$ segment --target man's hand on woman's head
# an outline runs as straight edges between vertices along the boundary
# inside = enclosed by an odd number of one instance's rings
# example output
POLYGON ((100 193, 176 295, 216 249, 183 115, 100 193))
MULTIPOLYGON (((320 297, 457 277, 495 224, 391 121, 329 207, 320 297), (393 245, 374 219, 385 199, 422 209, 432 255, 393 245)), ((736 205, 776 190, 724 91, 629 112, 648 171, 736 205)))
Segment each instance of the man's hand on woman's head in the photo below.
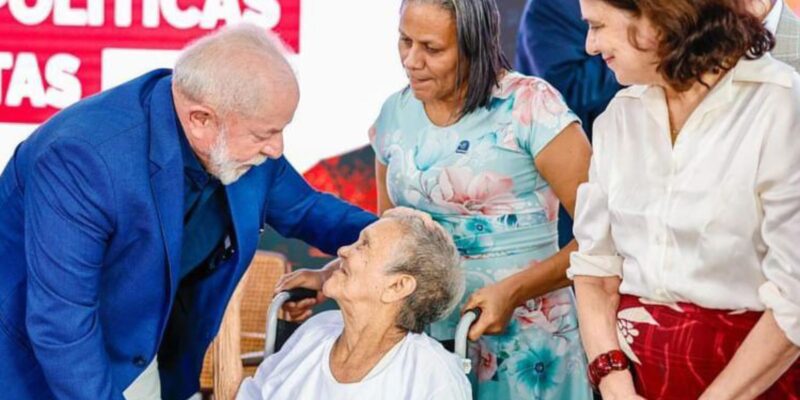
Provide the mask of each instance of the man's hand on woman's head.
POLYGON ((414 209, 406 207, 395 207, 385 211, 382 215, 382 217, 394 218, 407 217, 417 217, 421 219, 427 227, 434 228, 438 226, 432 218, 430 214, 414 209))

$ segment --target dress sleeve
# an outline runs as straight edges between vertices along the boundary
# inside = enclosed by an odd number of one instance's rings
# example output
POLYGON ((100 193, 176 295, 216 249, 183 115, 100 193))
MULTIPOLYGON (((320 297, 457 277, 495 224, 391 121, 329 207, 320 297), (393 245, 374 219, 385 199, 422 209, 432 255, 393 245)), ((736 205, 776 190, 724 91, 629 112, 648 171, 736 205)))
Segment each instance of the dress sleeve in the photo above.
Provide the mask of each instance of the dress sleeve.
POLYGON ((608 192, 606 160, 608 155, 604 145, 604 137, 615 129, 608 111, 596 119, 594 149, 589 172, 589 180, 578 188, 575 212, 574 234, 579 246, 579 250, 570 254, 570 266, 566 273, 571 280, 578 275, 601 277, 622 276, 622 257, 618 255, 611 233, 610 216, 608 204, 608 192))
POLYGON ((582 20, 578 1, 561 2, 557 1, 528 1, 521 21, 517 37, 516 66, 522 73, 541 77, 549 82, 563 94, 568 104, 581 118, 587 133, 591 133, 591 126, 596 117, 603 112, 616 93, 622 88, 617 82, 613 73, 600 56, 591 56, 586 53, 585 46, 588 29, 587 23, 582 20))
POLYGON ((785 102, 792 105, 791 109, 775 106, 776 114, 772 127, 763 142, 761 159, 757 175, 757 193, 761 201, 763 212, 763 220, 760 232, 768 248, 761 266, 767 281, 759 289, 760 300, 773 312, 778 325, 795 345, 800 346, 800 247, 797 242, 800 237, 800 158, 800 142, 796 139, 800 129, 800 80, 795 78, 792 99, 785 102))
POLYGON ((515 97, 512 109, 512 117, 523 128, 518 131, 521 137, 518 138, 521 148, 535 158, 546 145, 570 124, 576 122, 580 123, 579 118, 569 108, 561 95, 553 86, 541 79, 525 77, 515 90, 515 97))
POLYGON ((384 103, 381 109, 379 116, 369 130, 369 139, 377 160, 383 165, 387 165, 389 161, 389 155, 387 143, 387 137, 390 132, 394 130, 392 126, 394 118, 395 106, 398 93, 388 98, 384 103))

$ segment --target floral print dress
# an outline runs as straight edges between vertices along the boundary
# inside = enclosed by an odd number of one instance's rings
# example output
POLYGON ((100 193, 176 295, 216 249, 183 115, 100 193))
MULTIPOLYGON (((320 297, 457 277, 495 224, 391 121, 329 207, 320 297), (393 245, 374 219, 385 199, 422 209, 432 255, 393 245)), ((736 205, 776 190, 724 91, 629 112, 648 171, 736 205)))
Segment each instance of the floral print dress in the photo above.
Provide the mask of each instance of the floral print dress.
MULTIPOLYGON (((463 258, 467 290, 461 305, 473 291, 502 279, 557 252, 557 218, 559 201, 535 167, 534 158, 559 132, 578 119, 566 106, 560 94, 544 81, 512 72, 505 75, 494 92, 489 107, 472 112, 451 126, 439 127, 430 122, 422 105, 408 88, 391 96, 384 104, 379 117, 370 131, 370 139, 378 160, 387 167, 387 188, 393 204, 425 211, 450 232, 463 258)), ((484 336, 469 350, 473 361, 473 392, 478 399, 591 399, 592 395, 586 376, 586 359, 580 342, 574 298, 570 287, 531 300, 517 308, 505 333, 498 336, 484 336)), ((440 340, 453 339, 460 308, 447 318, 432 325, 429 334, 440 340)))

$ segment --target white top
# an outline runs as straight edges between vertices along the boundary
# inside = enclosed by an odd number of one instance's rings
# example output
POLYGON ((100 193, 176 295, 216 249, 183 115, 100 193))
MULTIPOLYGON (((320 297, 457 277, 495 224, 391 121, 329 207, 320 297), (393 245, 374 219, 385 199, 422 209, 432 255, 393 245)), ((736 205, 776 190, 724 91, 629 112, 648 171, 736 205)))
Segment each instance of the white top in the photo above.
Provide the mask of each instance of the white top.
POLYGON ((686 122, 673 148, 670 140, 668 114, 663 90, 655 86, 633 86, 618 93, 594 125, 594 150, 588 182, 578 188, 574 232, 580 249, 572 254, 568 276, 622 276, 620 292, 663 303, 690 302, 706 308, 730 310, 773 310, 778 324, 792 342, 800 346, 800 76, 790 67, 768 56, 752 61, 742 60, 719 81, 686 122))
POLYGON ((460 366, 459 357, 446 351, 438 342, 426 335, 410 333, 384 356, 361 382, 346 384, 337 382, 330 370, 330 355, 333 344, 343 331, 343 321, 340 311, 327 311, 319 314, 306 321, 290 338, 279 352, 267 358, 259 367, 254 377, 245 379, 237 396, 237 400, 268 399, 272 400, 363 399, 409 400, 440 399, 471 399, 470 383, 460 366))

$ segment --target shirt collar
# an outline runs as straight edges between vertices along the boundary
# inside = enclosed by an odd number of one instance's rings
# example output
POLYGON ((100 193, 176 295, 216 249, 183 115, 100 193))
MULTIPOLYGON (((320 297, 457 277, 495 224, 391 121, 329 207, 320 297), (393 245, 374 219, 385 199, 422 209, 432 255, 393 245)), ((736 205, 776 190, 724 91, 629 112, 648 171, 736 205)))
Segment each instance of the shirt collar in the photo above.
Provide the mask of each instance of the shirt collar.
POLYGON ((206 185, 209 180, 209 175, 202 166, 196 156, 189 143, 185 133, 180 123, 178 123, 178 135, 181 146, 181 150, 185 174, 197 188, 201 188, 206 185))
MULTIPOLYGON (((773 59, 769 54, 755 60, 741 59, 734 68, 719 81, 697 107, 693 113, 700 118, 712 111, 724 107, 736 99, 739 83, 745 82, 766 83, 772 83, 791 88, 794 70, 790 67, 773 59)), ((668 114, 664 92, 660 87, 651 85, 636 85, 623 90, 618 93, 618 97, 638 98, 655 120, 664 125, 665 129, 669 129, 668 114)))
MULTIPOLYGON (((718 86, 728 86, 733 84, 742 82, 761 83, 772 83, 789 88, 792 87, 792 68, 776 61, 768 53, 760 58, 753 60, 742 58, 726 76, 718 84, 718 86)), ((626 97, 639 98, 643 96, 655 87, 652 85, 634 85, 619 92, 619 97, 626 97)))
POLYGON ((781 15, 783 10, 784 4, 783 0, 777 0, 771 10, 768 14, 764 21, 766 28, 775 36, 777 31, 781 15))
POLYGON ((741 59, 731 72, 733 82, 773 83, 788 88, 793 86, 792 82, 794 70, 792 67, 776 61, 770 54, 766 54, 760 58, 755 60, 741 59))

